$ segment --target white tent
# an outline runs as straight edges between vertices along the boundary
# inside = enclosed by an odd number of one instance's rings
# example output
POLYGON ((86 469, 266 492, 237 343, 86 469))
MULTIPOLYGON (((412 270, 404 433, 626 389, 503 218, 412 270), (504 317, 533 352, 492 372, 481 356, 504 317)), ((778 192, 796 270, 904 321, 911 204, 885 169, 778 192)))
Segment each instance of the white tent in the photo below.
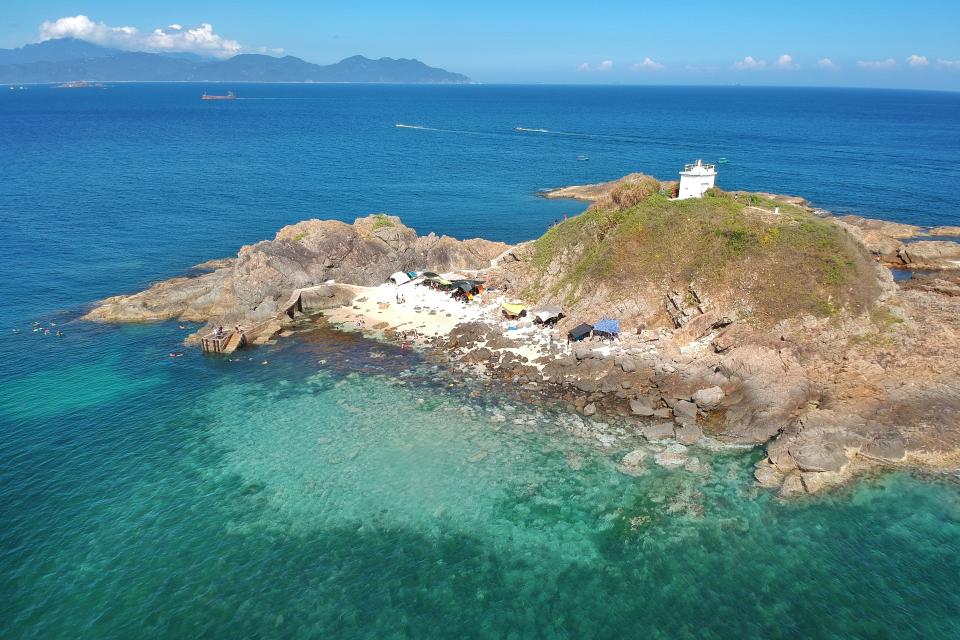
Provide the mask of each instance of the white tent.
POLYGON ((562 315, 562 309, 558 306, 545 306, 534 310, 534 316, 539 322, 544 323, 559 317, 562 315))
POLYGON ((395 284, 400 285, 410 281, 410 277, 406 273, 400 272, 396 272, 389 277, 389 280, 395 284))

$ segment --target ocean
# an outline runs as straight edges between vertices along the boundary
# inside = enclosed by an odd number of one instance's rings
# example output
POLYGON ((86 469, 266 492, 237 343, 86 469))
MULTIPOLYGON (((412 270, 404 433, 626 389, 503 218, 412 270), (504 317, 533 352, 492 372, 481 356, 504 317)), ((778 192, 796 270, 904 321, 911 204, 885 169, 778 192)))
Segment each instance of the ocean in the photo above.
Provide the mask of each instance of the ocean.
POLYGON ((177 322, 126 326, 94 325, 77 320, 92 301, 178 275, 307 217, 350 219, 373 212, 396 214, 419 231, 514 242, 538 236, 553 221, 583 210, 582 203, 538 198, 541 189, 613 179, 636 170, 667 179, 696 158, 719 162, 719 187, 797 194, 828 210, 930 226, 959 223, 960 94, 869 90, 653 87, 238 85, 234 102, 200 102, 205 84, 129 84, 77 91, 34 86, 0 95, 0 419, 0 638, 250 637, 398 638, 405 637, 559 638, 960 637, 960 475, 881 473, 826 496, 785 503, 752 485, 751 472, 760 450, 697 450, 699 468, 624 476, 615 466, 626 450, 602 448, 571 433, 563 406, 525 403, 509 389, 456 377, 414 353, 324 329, 226 360, 184 349, 177 322))

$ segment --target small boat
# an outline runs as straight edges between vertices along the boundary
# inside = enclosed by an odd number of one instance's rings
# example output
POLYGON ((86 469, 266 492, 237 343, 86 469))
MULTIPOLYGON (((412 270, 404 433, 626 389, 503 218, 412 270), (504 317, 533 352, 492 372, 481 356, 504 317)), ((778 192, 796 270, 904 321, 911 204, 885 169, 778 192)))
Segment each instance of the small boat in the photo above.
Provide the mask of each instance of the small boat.
POLYGON ((717 163, 720 164, 724 164, 728 163, 728 159, 724 157, 722 157, 718 159, 717 163))
POLYGON ((235 100, 236 96, 233 91, 228 91, 226 95, 217 95, 207 94, 205 91, 202 96, 201 95, 202 100, 235 100))
POLYGON ((584 155, 578 155, 576 159, 578 161, 588 161, 589 159, 589 157, 584 155))

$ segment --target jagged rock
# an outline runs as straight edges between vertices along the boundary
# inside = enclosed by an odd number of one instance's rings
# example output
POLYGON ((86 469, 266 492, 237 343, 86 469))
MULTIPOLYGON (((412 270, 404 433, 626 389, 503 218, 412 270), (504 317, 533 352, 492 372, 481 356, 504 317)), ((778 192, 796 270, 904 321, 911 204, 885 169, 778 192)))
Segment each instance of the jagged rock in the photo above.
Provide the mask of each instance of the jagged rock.
POLYGON ((718 372, 730 379, 730 387, 725 402, 724 432, 726 436, 759 443, 766 441, 788 425, 794 412, 811 398, 811 388, 804 369, 789 353, 776 351, 763 345, 745 344, 734 349, 721 360, 718 372))
POLYGON ((685 422, 675 427, 675 437, 678 442, 685 445, 692 445, 699 441, 703 436, 703 431, 701 427, 694 422, 685 422))
POLYGON ((697 405, 692 402, 685 400, 673 400, 670 404, 675 416, 682 418, 688 418, 695 419, 697 414, 697 405))
POLYGON ((584 360, 598 358, 602 358, 601 354, 593 350, 592 346, 581 344, 577 344, 574 349, 574 354, 577 360, 584 360))
POLYGON ((624 373, 629 373, 634 372, 638 369, 636 363, 632 358, 624 357, 620 359, 619 365, 624 373))
POLYGON ((583 408, 583 414, 587 416, 591 416, 595 414, 597 410, 595 403, 590 403, 586 404, 583 408))
POLYGON ((756 465, 754 472, 754 477, 759 484, 766 488, 777 488, 782 484, 784 476, 776 467, 762 461, 756 465))
POLYGON ((651 425, 645 425, 640 428, 640 432, 643 437, 650 441, 656 441, 669 439, 673 437, 674 433, 674 426, 672 422, 665 422, 651 425))
POLYGON ((801 472, 800 477, 804 488, 806 492, 811 494, 819 492, 824 487, 824 474, 819 472, 801 472))
POLYGON ((654 410, 647 398, 631 399, 629 403, 631 413, 634 415, 649 417, 654 415, 654 410))
POLYGON ((790 498, 805 494, 806 493, 800 473, 791 473, 785 477, 780 489, 779 496, 786 498, 790 498))
POLYGON ((572 386, 586 393, 592 393, 598 390, 598 382, 591 378, 579 378, 573 381, 572 386))
POLYGON ((949 241, 919 241, 906 244, 898 250, 897 255, 903 263, 912 267, 941 268, 960 268, 960 243, 949 241))
POLYGON ((715 409, 719 406, 725 395, 722 389, 717 386, 698 390, 692 396, 692 400, 702 411, 711 411, 715 409))
POLYGON ((665 407, 661 407, 663 408, 658 408, 653 411, 653 417, 661 419, 668 419, 672 418, 673 414, 672 409, 665 407))
POLYGON ((894 432, 878 433, 870 440, 861 446, 859 452, 860 455, 869 459, 889 463, 900 462, 906 457, 905 441, 904 437, 899 433, 894 432))
POLYGON ((377 215, 358 219, 352 224, 331 220, 308 220, 282 228, 274 239, 242 247, 236 259, 216 271, 189 278, 176 278, 158 283, 145 291, 128 296, 118 296, 103 301, 85 317, 90 320, 125 322, 177 318, 195 321, 216 321, 226 326, 239 322, 250 324, 268 320, 295 290, 321 285, 329 280, 367 286, 381 284, 392 272, 426 268, 440 272, 488 267, 491 259, 507 250, 508 245, 479 239, 460 241, 444 236, 419 236, 396 217, 377 215))
POLYGON ((841 447, 829 443, 819 442, 811 442, 794 447, 790 446, 789 451, 801 471, 826 472, 840 472, 849 464, 849 460, 841 447))

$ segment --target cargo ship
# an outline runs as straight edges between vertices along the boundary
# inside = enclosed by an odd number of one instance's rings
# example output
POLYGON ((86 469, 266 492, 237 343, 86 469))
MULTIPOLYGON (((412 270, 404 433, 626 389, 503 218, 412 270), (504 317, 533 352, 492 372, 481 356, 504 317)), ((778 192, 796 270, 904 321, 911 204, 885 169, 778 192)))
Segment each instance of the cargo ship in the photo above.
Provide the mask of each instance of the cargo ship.
POLYGON ((202 96, 202 100, 235 100, 236 96, 233 91, 229 91, 226 95, 215 95, 207 94, 205 91, 202 96))

